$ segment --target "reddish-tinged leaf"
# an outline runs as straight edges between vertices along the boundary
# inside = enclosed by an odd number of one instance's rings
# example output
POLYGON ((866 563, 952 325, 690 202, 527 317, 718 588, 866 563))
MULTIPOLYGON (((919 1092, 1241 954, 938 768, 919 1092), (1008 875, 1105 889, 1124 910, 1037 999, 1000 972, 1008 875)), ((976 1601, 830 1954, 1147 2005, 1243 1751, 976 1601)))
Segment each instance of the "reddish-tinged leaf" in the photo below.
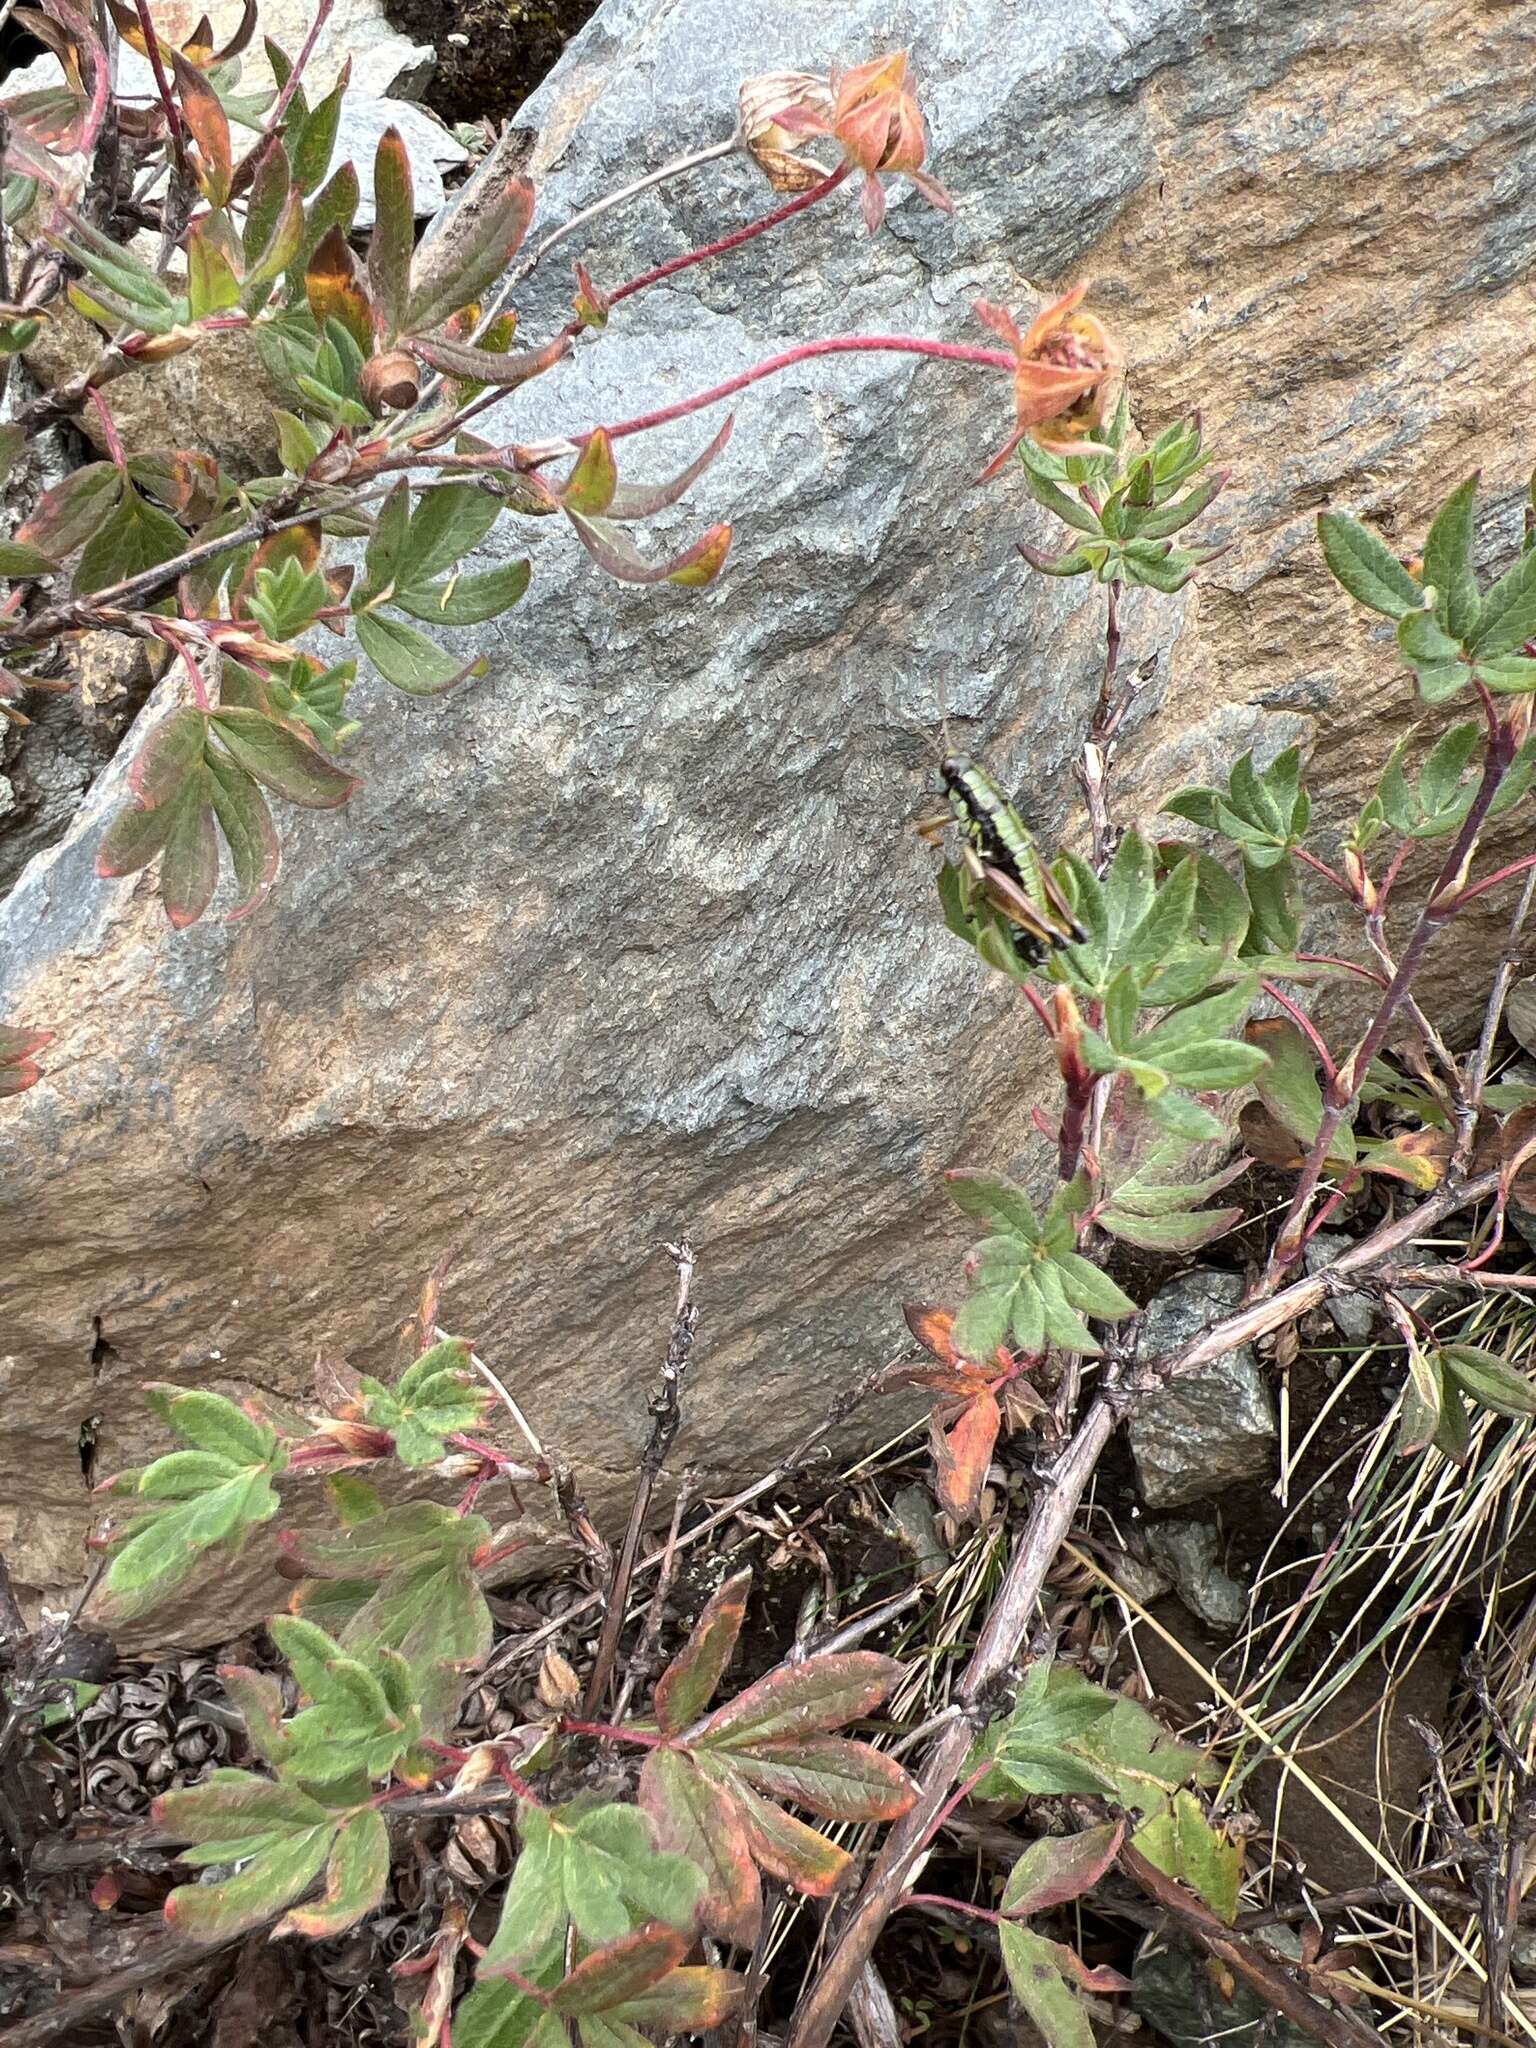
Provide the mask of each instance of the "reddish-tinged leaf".
POLYGON ((238 892, 237 902, 227 914, 227 921, 236 921, 260 907, 275 881, 280 863, 280 843, 266 802, 254 780, 236 764, 211 751, 207 759, 208 796, 230 854, 238 892))
POLYGON ((754 1858, 770 1874, 811 1896, 828 1897, 847 1881, 853 1869, 852 1858, 816 1831, 734 1779, 733 1786, 754 1858))
POLYGON ((726 1580, 707 1604, 691 1630, 686 1645, 657 1682, 654 1701, 658 1724, 665 1735, 679 1734, 701 1716, 716 1691, 733 1654, 744 1621, 746 1602, 753 1576, 749 1568, 726 1580))
POLYGON ((551 2011, 576 2015, 609 2011, 653 1987, 681 1962, 692 1943, 690 1936, 658 1924, 650 1924, 623 1938, 600 1947, 573 1968, 551 1996, 551 2011))
POLYGON ((710 467, 727 446, 733 430, 734 415, 728 415, 720 430, 698 457, 669 482, 653 486, 617 483, 606 510, 609 518, 616 520, 645 519, 678 502, 695 481, 710 467))
POLYGON ((689 1857, 705 1874, 708 1886, 700 1908, 704 1925, 721 1938, 750 1949, 757 1937, 762 1911, 761 1889, 746 1834, 734 1800, 723 1786, 699 1771, 687 1756, 671 1749, 658 1749, 648 1754, 639 1777, 639 1805, 653 1820, 660 1849, 689 1857))
POLYGON ((123 475, 111 461, 85 464, 44 495, 30 518, 17 530, 16 539, 55 559, 62 559, 84 544, 114 509, 123 487, 123 475))
POLYGON ((954 1313, 936 1304, 924 1302, 910 1302, 903 1305, 903 1316, 914 1338, 934 1357, 948 1364, 954 1364, 960 1357, 953 1344, 954 1313))
POLYGON ((934 1460, 936 1492, 942 1506, 958 1521, 970 1521, 976 1518, 989 1466, 1001 1425, 1001 1412, 995 1396, 986 1390, 968 1401, 951 1428, 944 1431, 936 1415, 930 1425, 930 1446, 934 1460))
POLYGON ((266 717, 260 711, 230 708, 214 712, 209 724, 233 757, 250 776, 285 799, 306 808, 335 808, 345 803, 360 785, 357 778, 340 769, 289 727, 266 717))
POLYGON ((129 769, 128 781, 137 799, 147 808, 158 807, 173 798, 189 773, 201 760, 206 739, 207 721, 203 713, 187 705, 174 711, 149 733, 129 769))
POLYGON ((735 1971, 699 1966, 675 1969, 659 1983, 627 2001, 621 2017, 630 2025, 647 2027, 667 2035, 708 2031, 725 2023, 738 2008, 745 1989, 745 1979, 735 1971))
POLYGON ((1100 1825, 1069 1837, 1044 1837, 1032 1843, 1014 1863, 1000 1906, 1003 1912, 1023 1919, 1074 1899, 1091 1889, 1114 1863, 1125 1833, 1124 1821, 1100 1825))
POLYGON ((712 1715, 699 1736, 700 1745, 732 1750, 769 1741, 834 1730, 874 1711, 904 1674, 900 1662, 873 1652, 856 1651, 812 1656, 796 1666, 778 1666, 712 1715))
POLYGON ((117 879, 140 870, 162 852, 175 822, 176 813, 173 805, 164 805, 151 809, 134 806, 121 812, 112 821, 99 848, 95 865, 97 875, 103 879, 117 879))
POLYGON ((253 1752, 265 1762, 274 1763, 284 1744, 282 1728, 283 1695, 280 1681, 272 1675, 239 1666, 219 1666, 218 1676, 230 1701, 243 1720, 249 1745, 253 1752))
POLYGON ((1250 1156, 1261 1163, 1292 1170, 1299 1169, 1304 1162, 1307 1148, 1260 1102, 1250 1101, 1239 1111, 1239 1129, 1243 1144, 1250 1156))
POLYGON ((331 227, 311 255, 305 273, 305 290, 312 315, 322 331, 327 318, 336 318, 367 356, 372 351, 374 328, 372 307, 362 284, 358 264, 340 227, 331 227))
POLYGON ((212 207, 222 207, 230 195, 233 162, 229 121, 208 78, 176 51, 171 53, 182 114, 195 142, 201 162, 201 186, 212 207))
POLYGON ((1453 1147, 1452 1133, 1427 1126, 1421 1130, 1399 1133, 1390 1140, 1379 1142, 1360 1142, 1358 1149, 1359 1162, 1365 1171, 1403 1180, 1422 1192, 1431 1191, 1439 1184, 1448 1168, 1453 1147))
POLYGON ((516 352, 492 351, 464 344, 452 343, 442 338, 412 338, 408 342, 409 349, 432 367, 452 377, 477 384, 512 389, 550 369, 570 352, 570 342, 560 337, 539 349, 516 352))
POLYGON ((196 1939, 217 1940, 263 1924, 277 1910, 302 1893, 320 1872, 335 1834, 332 1826, 319 1825, 296 1832, 266 1849, 232 1877, 219 1884, 181 1886, 171 1893, 164 1908, 166 1919, 175 1930, 196 1939))
POLYGON ((202 786, 207 771, 199 769, 173 807, 173 822, 161 858, 160 891, 165 910, 173 928, 180 930, 196 922, 208 908, 217 882, 218 868, 217 836, 213 816, 202 786))
POLYGON ((383 1815, 374 1808, 355 1813, 338 1832, 327 1862, 325 1894, 314 1906, 293 1908, 274 1930, 274 1940, 292 1932, 318 1939, 339 1934, 372 1910, 382 1898, 389 1876, 390 1856, 388 1831, 383 1815))
POLYGON ((590 436, 561 492, 562 504, 569 510, 592 516, 600 515, 608 510, 617 486, 617 468, 610 439, 604 429, 598 428, 590 436))
MULTIPOLYGON (((246 605, 259 571, 278 569, 285 560, 295 559, 306 572, 312 572, 319 564, 322 542, 320 521, 314 520, 289 527, 268 536, 253 553, 231 601, 231 614, 237 618, 247 617, 246 605)), ((225 663, 226 675, 231 664, 225 663)))
POLYGON ((962 1360, 951 1367, 936 1362, 920 1361, 899 1362, 880 1370, 876 1384, 881 1393, 914 1389, 938 1395, 959 1396, 968 1399, 990 1388, 995 1375, 989 1375, 980 1367, 962 1360))
POLYGON ((17 1095, 34 1085, 41 1077, 41 1070, 31 1055, 49 1044, 55 1035, 51 1032, 0 1026, 0 1098, 17 1095))
POLYGON ((465 186, 451 212, 426 235, 415 256, 406 326, 412 334, 428 334, 464 306, 478 299, 499 279, 522 243, 533 214, 535 195, 531 182, 508 168, 517 141, 510 137, 490 154, 465 186))
POLYGON ((367 266, 371 293, 385 344, 391 345, 403 326, 409 294, 411 261, 414 245, 415 199, 409 154, 398 130, 392 126, 380 137, 375 156, 375 189, 376 221, 368 252, 367 266))
POLYGON ((834 1820, 894 1820, 907 1812, 915 1802, 918 1787, 894 1759, 868 1745, 831 1734, 769 1743, 730 1753, 733 1770, 758 1790, 834 1820))
POLYGON ((699 587, 711 581, 725 561, 733 531, 728 524, 717 525, 681 553, 660 564, 649 564, 620 530, 604 519, 596 519, 567 508, 573 527, 590 555, 604 571, 620 582, 645 585, 672 581, 684 587, 699 587))

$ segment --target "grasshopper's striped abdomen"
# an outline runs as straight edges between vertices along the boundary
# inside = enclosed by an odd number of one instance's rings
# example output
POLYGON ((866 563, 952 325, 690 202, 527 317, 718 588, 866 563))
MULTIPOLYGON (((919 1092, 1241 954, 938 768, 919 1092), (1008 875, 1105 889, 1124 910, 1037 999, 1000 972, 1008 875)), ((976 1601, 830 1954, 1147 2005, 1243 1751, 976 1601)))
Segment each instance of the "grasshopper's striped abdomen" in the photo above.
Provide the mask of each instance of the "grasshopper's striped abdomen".
POLYGON ((1047 949, 1072 944, 1085 936, 1067 900, 1039 854, 1033 836, 1017 810, 986 771, 965 756, 948 755, 940 765, 946 793, 966 847, 966 862, 992 903, 1031 943, 1032 949, 1047 949))

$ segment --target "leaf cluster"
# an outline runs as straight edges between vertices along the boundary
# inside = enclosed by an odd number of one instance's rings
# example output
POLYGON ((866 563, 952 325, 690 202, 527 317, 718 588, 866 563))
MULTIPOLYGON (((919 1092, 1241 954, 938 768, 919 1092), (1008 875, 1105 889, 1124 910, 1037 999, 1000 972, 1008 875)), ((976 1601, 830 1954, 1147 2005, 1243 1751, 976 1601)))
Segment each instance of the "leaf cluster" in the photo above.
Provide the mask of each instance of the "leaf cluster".
POLYGON ((1183 547, 1174 538, 1210 507, 1229 479, 1226 471, 1208 471, 1210 459, 1198 413, 1173 424, 1140 453, 1127 455, 1128 400, 1123 394, 1113 422, 1103 438, 1103 452, 1065 456, 1048 451, 1026 435, 1017 448, 1030 496, 1080 536, 1070 548, 1054 556, 1024 544, 1019 551, 1036 570, 1057 577, 1090 575, 1103 584, 1141 585, 1168 594, 1180 591, 1202 565, 1222 553, 1222 547, 1183 547))
POLYGON ((1451 493, 1433 519, 1420 560, 1405 564, 1367 525, 1338 511, 1319 514, 1318 529, 1325 559, 1334 578, 1361 604, 1394 622, 1398 649, 1424 701, 1438 704, 1477 684, 1494 693, 1527 694, 1536 686, 1536 613, 1536 555, 1528 536, 1515 564, 1485 590, 1472 567, 1479 474, 1474 472, 1451 493))

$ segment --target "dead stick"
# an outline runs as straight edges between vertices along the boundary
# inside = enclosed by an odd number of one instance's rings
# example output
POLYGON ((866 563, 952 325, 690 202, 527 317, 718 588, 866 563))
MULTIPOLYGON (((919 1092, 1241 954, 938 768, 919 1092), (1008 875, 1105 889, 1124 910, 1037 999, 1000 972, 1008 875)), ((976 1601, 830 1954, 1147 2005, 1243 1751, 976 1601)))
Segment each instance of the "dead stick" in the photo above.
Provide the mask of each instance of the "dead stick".
POLYGON ((680 1396, 690 1357, 698 1310, 689 1301, 695 1262, 692 1245, 684 1238, 666 1247, 677 1269, 677 1292, 670 1339, 659 1387, 649 1402, 652 1424, 621 1550, 611 1581, 601 1634, 583 1708, 589 1718, 596 1714, 607 1691, 625 1618, 636 1561, 653 1494, 681 1421, 680 1396))

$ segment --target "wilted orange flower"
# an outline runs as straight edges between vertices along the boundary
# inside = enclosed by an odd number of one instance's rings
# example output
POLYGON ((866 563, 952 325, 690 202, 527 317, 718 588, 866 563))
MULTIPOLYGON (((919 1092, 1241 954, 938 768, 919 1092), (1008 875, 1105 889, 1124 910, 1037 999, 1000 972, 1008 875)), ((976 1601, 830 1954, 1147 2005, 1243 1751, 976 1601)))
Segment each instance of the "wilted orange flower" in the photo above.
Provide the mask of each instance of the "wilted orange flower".
POLYGON ((986 481, 999 472, 1027 433, 1045 450, 1062 456, 1095 452, 1094 436, 1118 399, 1123 367, 1122 353, 1097 318, 1077 311, 1089 287, 1082 283, 1045 309, 1022 335, 1011 313, 985 301, 975 302, 977 316, 1003 339, 1015 357, 1016 432, 976 480, 986 481))
POLYGON ((905 52, 896 52, 831 77, 832 101, 830 112, 801 97, 778 109, 778 126, 793 132, 829 135, 839 144, 849 165, 865 174, 861 205, 870 233, 876 232, 884 217, 887 203, 877 173, 884 172, 907 177, 935 206, 948 213, 953 205, 943 187, 921 169, 927 155, 927 139, 905 52))

